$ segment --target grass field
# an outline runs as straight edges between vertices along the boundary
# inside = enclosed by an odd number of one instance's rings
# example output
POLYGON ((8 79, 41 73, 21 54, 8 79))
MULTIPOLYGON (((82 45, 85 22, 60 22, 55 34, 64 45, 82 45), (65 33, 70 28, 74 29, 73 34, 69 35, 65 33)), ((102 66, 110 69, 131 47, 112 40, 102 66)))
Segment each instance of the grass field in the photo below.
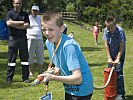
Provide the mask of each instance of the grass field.
MULTIPOLYGON (((36 86, 32 87, 30 83, 28 84, 22 82, 21 75, 21 67, 19 61, 19 59, 17 59, 17 64, 15 73, 12 85, 7 85, 5 80, 6 76, 7 56, 7 41, 0 41, 0 100, 37 100, 42 96, 45 94, 44 85, 45 84, 40 84, 36 86)), ((92 35, 93 34, 89 31, 87 31, 71 23, 66 22, 66 23, 68 26, 68 32, 69 34, 72 30, 75 34, 74 35, 74 39, 79 43, 87 61, 88 61, 91 70, 93 75, 94 81, 94 85, 97 86, 102 86, 103 84, 103 70, 106 66, 107 68, 107 62, 106 55, 102 38, 102 31, 99 35, 99 44, 98 46, 94 45, 94 41, 92 35)), ((125 30, 127 39, 127 47, 125 63, 124 68, 125 86, 126 96, 126 100, 133 100, 133 46, 131 46, 133 42, 133 33, 132 35, 133 30, 125 30)), ((56 82, 57 81, 53 81, 49 83, 49 92, 52 92, 53 96, 53 100, 64 100, 64 91, 62 83, 56 82)), ((94 90, 93 97, 92 95, 92 100, 103 100, 104 94, 103 95, 103 90, 94 90)), ((49 62, 48 53, 48 52, 45 47, 44 56, 45 56, 44 65, 44 69, 46 69, 49 62)), ((35 77, 37 76, 37 68, 34 70, 36 70, 35 77)), ((32 79, 30 80, 35 80, 33 79, 32 79)))

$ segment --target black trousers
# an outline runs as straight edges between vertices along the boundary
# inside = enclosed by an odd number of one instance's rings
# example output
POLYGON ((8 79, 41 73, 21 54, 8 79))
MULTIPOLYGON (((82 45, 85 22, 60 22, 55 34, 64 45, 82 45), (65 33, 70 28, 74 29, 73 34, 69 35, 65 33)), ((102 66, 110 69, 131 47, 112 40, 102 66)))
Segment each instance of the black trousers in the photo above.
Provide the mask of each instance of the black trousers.
POLYGON ((25 38, 20 38, 22 39, 10 40, 9 39, 8 46, 8 59, 7 74, 7 81, 12 81, 14 74, 15 71, 16 59, 19 51, 19 55, 22 67, 22 77, 23 81, 27 79, 28 79, 29 75, 29 68, 28 61, 29 57, 27 43, 27 39, 25 38))
POLYGON ((90 94, 86 96, 77 96, 71 95, 67 93, 65 93, 65 100, 91 100, 92 94, 90 94))

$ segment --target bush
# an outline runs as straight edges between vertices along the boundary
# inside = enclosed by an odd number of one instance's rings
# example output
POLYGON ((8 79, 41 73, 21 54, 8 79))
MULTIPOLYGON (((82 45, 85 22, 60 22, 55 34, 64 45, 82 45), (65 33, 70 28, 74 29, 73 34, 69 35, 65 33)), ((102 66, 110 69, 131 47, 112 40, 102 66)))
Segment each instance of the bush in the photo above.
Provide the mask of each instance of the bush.
POLYGON ((122 27, 127 28, 128 28, 132 29, 133 27, 133 11, 131 10, 127 11, 125 11, 121 12, 121 16, 122 20, 123 24, 122 22, 122 27))
POLYGON ((75 8, 74 4, 70 3, 68 5, 67 3, 66 10, 66 11, 73 12, 75 12, 75 8))
POLYGON ((97 21, 101 24, 103 25, 104 23, 105 18, 106 20, 107 14, 107 10, 102 8, 88 7, 83 11, 82 17, 83 21, 87 22, 92 25, 93 25, 95 21, 97 21))

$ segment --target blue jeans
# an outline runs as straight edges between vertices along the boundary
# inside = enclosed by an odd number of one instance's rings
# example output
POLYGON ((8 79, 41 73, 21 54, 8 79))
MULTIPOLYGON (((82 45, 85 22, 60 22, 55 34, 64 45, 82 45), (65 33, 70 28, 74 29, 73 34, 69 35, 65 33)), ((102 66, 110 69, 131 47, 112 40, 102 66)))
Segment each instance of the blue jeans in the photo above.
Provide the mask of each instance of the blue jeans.
MULTIPOLYGON (((120 62, 120 64, 117 64, 115 67, 117 68, 115 69, 117 73, 117 94, 124 96, 125 94, 124 81, 123 70, 123 66, 124 62, 120 62)), ((108 67, 112 67, 112 64, 108 64, 108 67)))

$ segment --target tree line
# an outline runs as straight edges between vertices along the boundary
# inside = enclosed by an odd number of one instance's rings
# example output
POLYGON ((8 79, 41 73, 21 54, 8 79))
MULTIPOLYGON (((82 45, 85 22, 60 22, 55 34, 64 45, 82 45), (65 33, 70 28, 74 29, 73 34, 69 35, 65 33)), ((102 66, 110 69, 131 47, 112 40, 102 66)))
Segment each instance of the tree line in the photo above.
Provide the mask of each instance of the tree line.
MULTIPOLYGON (((78 13, 78 19, 92 25, 93 23, 94 25, 95 21, 100 21, 98 22, 102 25, 104 24, 104 20, 108 17, 106 16, 113 16, 118 20, 116 21, 120 22, 123 27, 128 28, 133 28, 133 0, 22 0, 23 2, 23 9, 29 12, 30 12, 31 6, 34 4, 38 5, 40 8, 40 13, 44 13, 45 11, 50 10, 65 11, 73 11, 78 13)), ((12 0, 0 0, 0 12, 2 12, 4 11, 5 13, 10 9, 12 8, 12 0)))

